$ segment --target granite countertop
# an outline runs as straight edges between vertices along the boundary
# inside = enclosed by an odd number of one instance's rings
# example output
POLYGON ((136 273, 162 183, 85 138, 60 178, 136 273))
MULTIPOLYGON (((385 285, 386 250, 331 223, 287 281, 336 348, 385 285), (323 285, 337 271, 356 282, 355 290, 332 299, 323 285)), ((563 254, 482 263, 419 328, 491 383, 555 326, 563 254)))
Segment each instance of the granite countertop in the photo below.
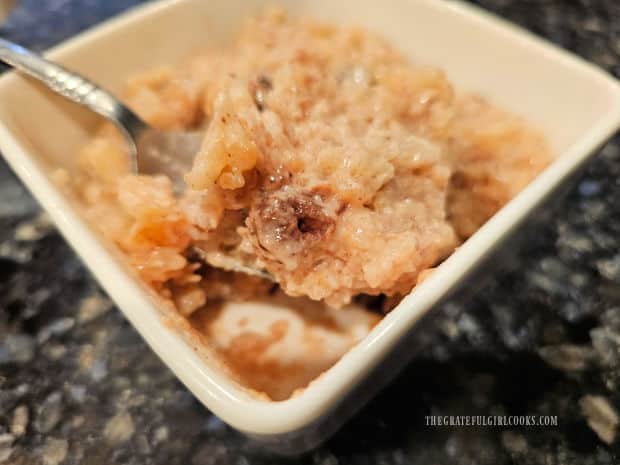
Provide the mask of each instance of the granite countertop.
MULTIPOLYGON (((295 460, 306 464, 477 464, 576 465, 620 463, 620 440, 616 436, 620 403, 620 173, 620 140, 616 138, 602 150, 551 222, 537 232, 520 255, 517 271, 501 274, 475 298, 447 332, 425 351, 387 388, 325 445, 295 460), (424 414, 557 414, 560 426, 544 428, 431 428, 424 426, 424 414)), ((4 163, 0 161, 0 464, 141 464, 184 465, 278 463, 294 462, 262 451, 204 409, 157 358, 115 308, 4 163)), ((551 40, 620 76, 620 2, 609 0, 479 0, 478 4, 551 40)), ((0 25, 0 34, 40 50, 140 1, 124 0, 21 0, 6 24, 0 25)))

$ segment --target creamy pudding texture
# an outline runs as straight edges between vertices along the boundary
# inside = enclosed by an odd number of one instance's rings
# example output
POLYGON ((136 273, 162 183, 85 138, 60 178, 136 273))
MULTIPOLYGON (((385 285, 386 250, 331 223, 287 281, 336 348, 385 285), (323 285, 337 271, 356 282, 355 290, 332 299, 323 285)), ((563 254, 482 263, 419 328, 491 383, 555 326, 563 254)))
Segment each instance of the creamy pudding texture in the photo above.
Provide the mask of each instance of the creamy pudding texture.
MULTIPOLYGON (((543 136, 523 120, 489 104, 483 98, 455 90, 441 70, 411 63, 383 39, 364 29, 334 26, 305 18, 290 18, 281 11, 270 11, 245 23, 231 46, 211 50, 173 67, 162 67, 129 80, 125 100, 149 123, 163 129, 204 128, 204 141, 186 178, 188 188, 181 198, 175 197, 167 177, 130 174, 121 138, 106 127, 79 155, 80 168, 71 183, 88 217, 103 234, 117 244, 144 281, 183 316, 192 317, 196 328, 207 335, 205 311, 213 304, 275 294, 314 300, 335 309, 348 305, 357 295, 386 296, 391 307, 551 162, 552 157, 543 136), (232 255, 254 267, 265 269, 278 280, 279 290, 264 281, 215 271, 202 263, 196 247, 209 254, 211 263, 232 255)), ((317 365, 323 371, 359 339, 358 335, 317 365)), ((238 375, 244 383, 269 392, 262 381, 238 375)), ((219 344, 219 352, 230 355, 234 350, 219 344)), ((286 325, 275 325, 276 341, 286 325)), ((299 378, 305 386, 310 378, 304 372, 299 378)))

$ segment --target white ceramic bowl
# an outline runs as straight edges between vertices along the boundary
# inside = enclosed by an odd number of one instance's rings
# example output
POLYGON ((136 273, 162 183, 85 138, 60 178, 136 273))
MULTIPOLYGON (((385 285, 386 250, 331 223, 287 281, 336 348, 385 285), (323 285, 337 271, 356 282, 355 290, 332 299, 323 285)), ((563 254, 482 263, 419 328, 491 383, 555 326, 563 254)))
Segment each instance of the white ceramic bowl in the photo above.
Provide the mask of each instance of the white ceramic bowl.
MULTIPOLYGON (((300 450, 326 437, 381 386, 407 358, 394 351, 421 318, 461 285, 466 277, 537 206, 571 176, 620 125, 620 88, 615 80, 589 64, 475 8, 460 3, 436 0, 355 0, 282 0, 278 2, 295 14, 302 13, 337 22, 354 23, 377 30, 413 60, 442 67, 457 87, 482 93, 497 104, 522 115, 545 131, 558 159, 527 188, 497 214, 375 327, 370 334, 302 393, 284 402, 268 402, 255 398, 226 377, 214 365, 163 320, 152 299, 130 275, 117 254, 101 243, 49 178, 50 168, 65 166, 77 147, 86 140, 96 118, 66 103, 19 76, 10 73, 0 78, 0 150, 18 175, 47 210, 58 227, 145 340, 201 402, 230 425, 250 435, 300 450)), ((174 63, 209 43, 225 41, 243 18, 258 11, 268 0, 175 0, 149 3, 77 36, 52 50, 48 56, 73 68, 116 92, 128 75, 162 63, 174 63)))

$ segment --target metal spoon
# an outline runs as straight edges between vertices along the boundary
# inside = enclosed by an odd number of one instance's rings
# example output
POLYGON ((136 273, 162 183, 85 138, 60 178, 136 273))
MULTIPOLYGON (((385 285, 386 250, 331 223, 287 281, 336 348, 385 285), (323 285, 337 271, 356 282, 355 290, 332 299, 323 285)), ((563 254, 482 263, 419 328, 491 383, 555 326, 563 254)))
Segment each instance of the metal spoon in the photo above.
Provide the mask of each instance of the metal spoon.
MULTIPOLYGON (((0 38, 0 60, 18 70, 36 79, 56 93, 101 115, 119 128, 127 144, 131 169, 134 173, 147 174, 163 174, 169 177, 176 192, 180 193, 185 189, 184 174, 188 172, 199 149, 203 134, 199 132, 164 131, 153 128, 111 94, 87 79, 19 45, 0 38)), ((261 277, 272 280, 273 276, 263 270, 259 270, 242 263, 234 257, 222 257, 212 264, 204 252, 201 257, 214 267, 261 277)))
POLYGON ((200 146, 202 134, 197 132, 163 131, 152 128, 131 110, 111 94, 85 78, 24 48, 19 45, 0 38, 0 60, 18 70, 38 80, 56 93, 97 113, 111 122, 120 130, 126 141, 129 154, 131 168, 134 173, 149 174, 165 174, 170 178, 176 191, 181 192, 185 186, 183 176, 189 169, 200 146))

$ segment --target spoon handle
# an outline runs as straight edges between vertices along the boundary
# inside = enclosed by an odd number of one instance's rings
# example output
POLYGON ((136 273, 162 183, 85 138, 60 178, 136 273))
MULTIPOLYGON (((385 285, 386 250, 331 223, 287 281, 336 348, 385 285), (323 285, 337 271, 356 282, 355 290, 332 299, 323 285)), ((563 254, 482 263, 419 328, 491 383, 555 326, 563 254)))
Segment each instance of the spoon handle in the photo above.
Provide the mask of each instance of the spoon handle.
POLYGON ((120 128, 128 142, 135 170, 137 166, 136 157, 135 137, 148 126, 133 112, 111 94, 77 73, 68 70, 19 45, 4 39, 0 38, 0 60, 14 68, 38 80, 54 92, 103 116, 120 128))

